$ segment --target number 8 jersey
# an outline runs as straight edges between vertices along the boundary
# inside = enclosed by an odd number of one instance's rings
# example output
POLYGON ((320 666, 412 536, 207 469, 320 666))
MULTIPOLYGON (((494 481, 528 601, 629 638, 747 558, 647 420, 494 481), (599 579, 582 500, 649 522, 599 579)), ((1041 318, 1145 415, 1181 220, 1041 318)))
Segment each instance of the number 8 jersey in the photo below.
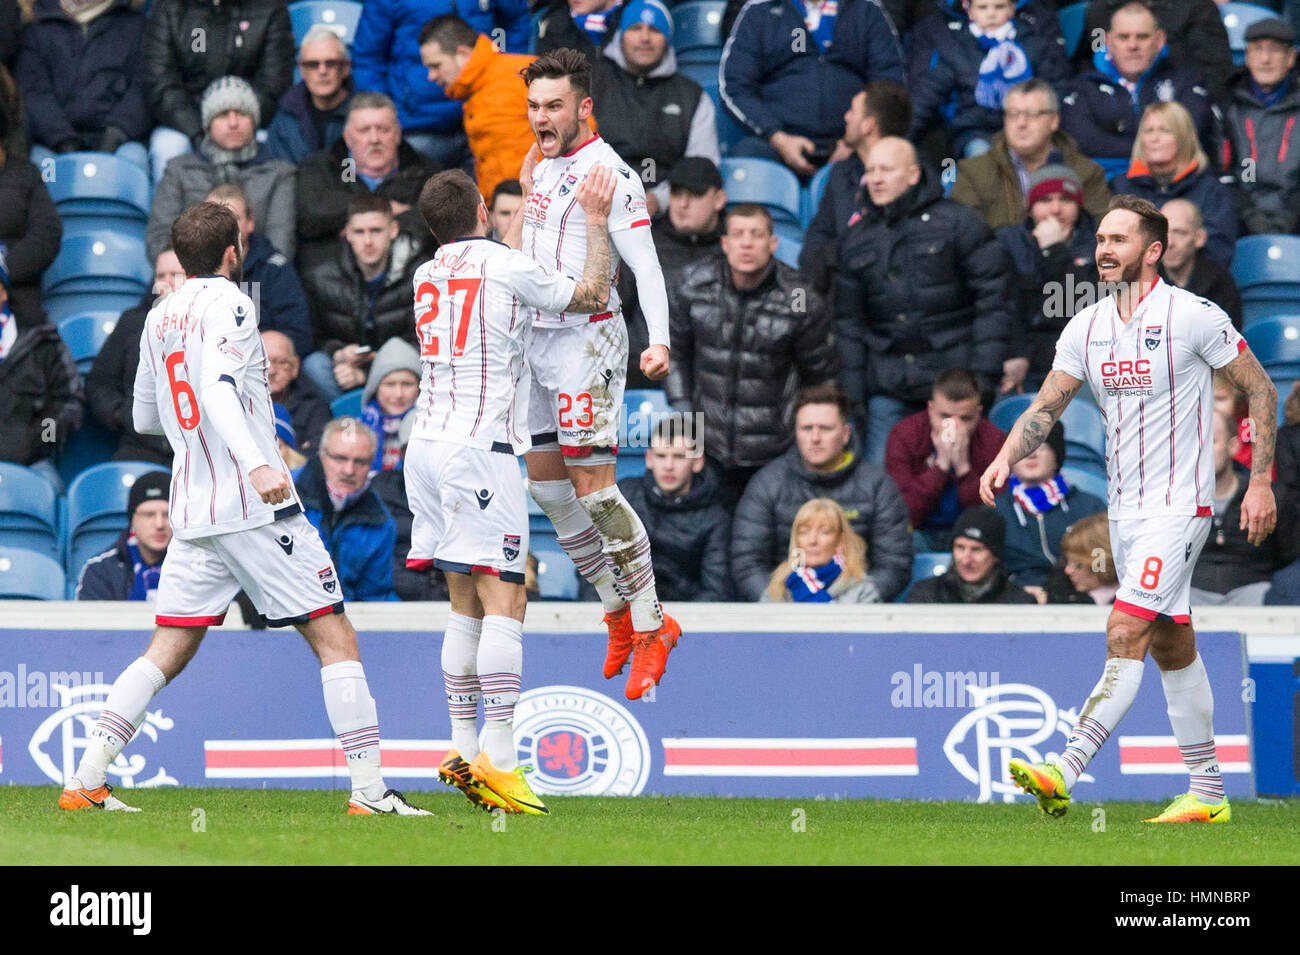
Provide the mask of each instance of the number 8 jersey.
POLYGON ((140 358, 134 385, 135 423, 161 427, 174 450, 169 516, 176 538, 190 539, 243 530, 271 523, 284 509, 301 508, 295 490, 292 500, 275 505, 264 504, 250 483, 248 472, 264 464, 287 473, 275 439, 273 405, 267 375, 268 364, 253 303, 235 284, 220 276, 189 278, 180 289, 162 299, 148 314, 140 342, 140 358), (238 395, 253 442, 254 460, 239 460, 206 418, 202 400, 213 389, 233 387, 238 395))
POLYGON ((528 387, 519 387, 527 367, 524 352, 525 339, 531 326, 532 309, 558 313, 570 303, 577 281, 537 264, 530 257, 490 238, 470 238, 443 245, 433 259, 421 265, 414 276, 416 330, 423 371, 412 436, 456 443, 486 450, 508 450, 520 455, 532 447, 528 427, 528 387))

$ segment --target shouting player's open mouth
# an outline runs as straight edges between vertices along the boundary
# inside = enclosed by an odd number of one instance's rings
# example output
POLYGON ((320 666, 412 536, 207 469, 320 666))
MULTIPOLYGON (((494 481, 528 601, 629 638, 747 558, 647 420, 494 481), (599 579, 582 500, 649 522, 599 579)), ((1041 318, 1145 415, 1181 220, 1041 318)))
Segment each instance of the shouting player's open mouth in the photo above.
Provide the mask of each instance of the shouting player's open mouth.
POLYGON ((555 130, 548 128, 539 128, 536 132, 538 143, 544 153, 548 153, 559 145, 559 137, 555 130))

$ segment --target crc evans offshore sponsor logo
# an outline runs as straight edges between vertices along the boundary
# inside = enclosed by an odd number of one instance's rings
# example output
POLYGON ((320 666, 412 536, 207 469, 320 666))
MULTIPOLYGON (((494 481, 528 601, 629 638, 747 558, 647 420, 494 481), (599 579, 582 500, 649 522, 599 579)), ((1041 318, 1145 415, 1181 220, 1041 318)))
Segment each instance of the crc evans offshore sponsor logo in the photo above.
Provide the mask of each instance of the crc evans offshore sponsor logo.
MULTIPOLYGON (((111 686, 105 682, 71 687, 55 685, 50 688, 59 696, 60 708, 38 726, 29 742, 28 753, 41 772, 52 781, 61 784, 74 773, 82 752, 87 746, 111 686)), ((143 788, 180 785, 178 780, 168 775, 165 768, 159 767, 153 775, 145 778, 148 759, 145 738, 157 743, 160 732, 172 730, 176 724, 159 709, 148 712, 128 747, 107 769, 111 784, 124 788, 143 788)))
POLYGON ((522 694, 515 710, 515 737, 520 763, 534 766, 529 782, 538 793, 549 795, 638 795, 644 790, 651 771, 651 749, 642 726, 624 706, 605 695, 583 687, 558 685, 535 689, 522 694))
POLYGON ((1105 361, 1101 363, 1102 388, 1110 394, 1131 395, 1150 395, 1152 391, 1151 361, 1143 358, 1134 360, 1105 361))

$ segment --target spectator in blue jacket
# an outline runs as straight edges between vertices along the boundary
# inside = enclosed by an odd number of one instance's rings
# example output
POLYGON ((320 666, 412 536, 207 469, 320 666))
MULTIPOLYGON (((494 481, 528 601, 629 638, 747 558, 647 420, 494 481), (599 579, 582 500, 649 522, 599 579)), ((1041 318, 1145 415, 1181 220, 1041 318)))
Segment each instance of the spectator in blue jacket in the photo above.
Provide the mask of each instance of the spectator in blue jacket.
POLYGON ((1206 253, 1221 264, 1228 265, 1233 257, 1238 228, 1235 198, 1230 187, 1222 183, 1197 140, 1190 113, 1176 101, 1151 104, 1143 114, 1127 174, 1112 180, 1115 194, 1133 194, 1160 206, 1173 199, 1187 199, 1199 209, 1207 232, 1206 253))
POLYGON ((38 0, 32 11, 34 19, 23 31, 21 48, 14 71, 25 102, 29 138, 38 162, 43 153, 82 150, 115 152, 147 169, 147 155, 143 142, 153 125, 137 60, 146 17, 130 0, 114 0, 97 4, 63 4, 58 0, 38 0))
POLYGON ((1036 76, 1059 88, 1070 74, 1056 17, 1035 4, 1017 4, 1012 0, 969 0, 965 6, 957 0, 950 0, 924 24, 934 43, 913 44, 907 68, 912 84, 913 123, 910 137, 919 141, 942 116, 946 121, 956 154, 968 158, 986 153, 1003 125, 1002 98, 1017 83, 1036 76))
POLYGON ((292 474, 308 520, 316 528, 335 565, 345 600, 357 601, 395 601, 393 566, 397 534, 394 520, 371 485, 371 467, 376 449, 375 433, 356 418, 345 417, 332 420, 325 428, 319 455, 292 474))
POLYGON ((851 149, 840 141, 846 110, 865 84, 877 79, 904 80, 903 59, 897 35, 885 11, 872 0, 844 0, 833 13, 830 5, 804 5, 785 0, 754 0, 742 9, 725 44, 720 66, 719 91, 725 108, 752 134, 732 147, 731 156, 756 156, 781 162, 805 178, 832 159, 847 158, 851 149))
POLYGON ((444 167, 472 169, 472 158, 462 124, 461 103, 447 98, 442 88, 431 80, 420 56, 419 34, 426 22, 442 14, 457 14, 479 33, 503 40, 506 52, 521 53, 527 52, 530 24, 527 0, 371 0, 365 3, 352 48, 355 86, 358 91, 375 91, 387 94, 396 104, 403 135, 409 144, 444 167))
POLYGON ((346 118, 347 106, 353 91, 350 54, 338 35, 324 25, 316 25, 308 31, 299 48, 298 66, 303 78, 281 98, 279 109, 268 130, 266 149, 268 155, 297 165, 308 154, 330 148, 341 136, 346 118))
POLYGON ((169 516, 170 473, 159 470, 140 475, 132 485, 128 498, 128 525, 111 548, 93 557, 82 567, 74 596, 76 600, 155 601, 162 563, 172 538, 169 516))
POLYGON ((1185 106, 1191 116, 1203 149, 1209 155, 1215 155, 1221 125, 1217 108, 1213 106, 1204 77, 1199 71, 1174 67, 1166 45, 1166 36, 1148 7, 1134 1, 1114 11, 1106 37, 1106 47, 1094 55, 1092 68, 1073 77, 1062 103, 1062 125, 1087 157, 1097 160, 1127 160, 1131 154, 1143 109, 1155 101, 1176 101, 1185 106))
POLYGON ((234 213, 239 222, 244 245, 242 280, 257 305, 259 325, 261 331, 279 331, 291 339, 295 348, 300 354, 310 352, 313 340, 311 314, 306 292, 294 267, 287 257, 278 252, 267 239, 255 231, 257 224, 244 191, 233 183, 223 183, 209 192, 204 199, 226 205, 234 213))

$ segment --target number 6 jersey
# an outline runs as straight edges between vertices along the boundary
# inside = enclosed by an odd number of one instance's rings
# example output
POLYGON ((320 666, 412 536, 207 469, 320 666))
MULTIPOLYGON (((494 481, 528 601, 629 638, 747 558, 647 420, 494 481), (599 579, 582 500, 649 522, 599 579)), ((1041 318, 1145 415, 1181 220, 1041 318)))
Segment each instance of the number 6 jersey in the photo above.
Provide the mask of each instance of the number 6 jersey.
POLYGON ((134 385, 134 417, 137 429, 157 432, 160 425, 174 452, 170 501, 170 519, 176 538, 189 539, 233 532, 271 523, 279 513, 300 506, 295 490, 292 500, 273 505, 263 503, 250 482, 248 472, 263 464, 285 471, 275 438, 273 406, 267 375, 267 361, 252 300, 224 276, 190 277, 179 290, 165 297, 149 312, 140 341, 140 358, 134 385), (251 439, 240 460, 218 433, 204 406, 204 398, 215 389, 234 388, 245 416, 243 424, 251 439))
POLYGON ((528 425, 528 388, 518 386, 527 366, 523 350, 534 308, 553 313, 563 310, 571 301, 577 281, 539 265, 526 255, 489 238, 471 238, 443 245, 433 259, 419 266, 414 278, 416 334, 424 370, 412 436, 451 442, 486 450, 508 450, 520 455, 531 447, 528 425))

